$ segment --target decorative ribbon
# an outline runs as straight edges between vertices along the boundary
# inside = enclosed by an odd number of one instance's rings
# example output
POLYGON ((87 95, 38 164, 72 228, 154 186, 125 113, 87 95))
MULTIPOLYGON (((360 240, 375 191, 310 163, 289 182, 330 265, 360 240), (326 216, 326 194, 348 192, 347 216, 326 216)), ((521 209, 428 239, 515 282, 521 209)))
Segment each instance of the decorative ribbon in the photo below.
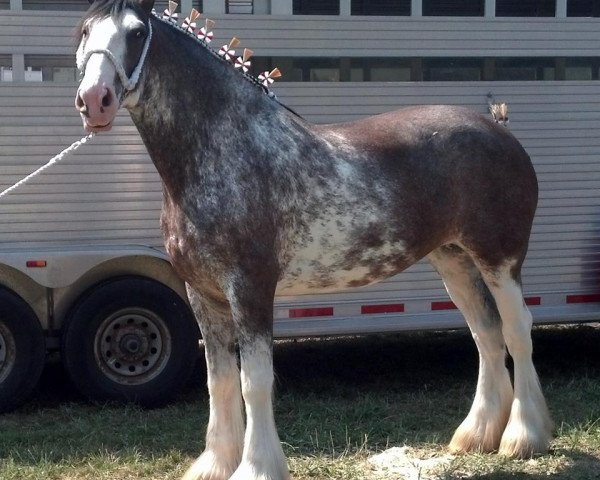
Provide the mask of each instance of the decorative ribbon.
POLYGON ((258 80, 261 82, 264 87, 268 87, 272 84, 274 83, 274 79, 276 78, 280 78, 282 75, 278 68, 275 68, 271 71, 266 71, 262 73, 258 76, 258 80))
MULTIPOLYGON (((204 44, 210 51, 228 61, 232 61, 235 68, 241 70, 244 74, 248 73, 251 64, 250 59, 254 52, 249 49, 244 49, 242 56, 236 58, 234 48, 238 46, 241 42, 234 36, 229 43, 223 46, 217 51, 211 49, 207 46, 213 40, 214 36, 212 29, 216 23, 213 20, 205 19, 205 25, 195 32, 196 26, 196 22, 201 15, 199 11, 193 9, 188 17, 186 17, 180 27, 177 20, 179 15, 175 12, 178 6, 177 2, 170 0, 168 8, 163 12, 162 17, 158 17, 153 9, 153 13, 159 18, 166 22, 174 24, 184 31, 189 34, 195 35, 196 39, 204 44)), ((253 82, 264 87, 269 96, 275 97, 273 93, 268 91, 268 87, 273 84, 275 79, 283 76, 277 67, 272 70, 263 72, 256 78, 252 78, 253 82)), ((119 67, 117 66, 118 73, 122 77, 119 67)), ((115 59, 111 58, 111 61, 116 64, 115 59)), ((138 66, 143 64, 142 60, 138 66)), ((134 82, 129 81, 130 85, 134 82)))
POLYGON ((235 37, 233 37, 229 44, 223 45, 218 52, 218 56, 219 55, 223 57, 227 60, 230 61, 235 55, 235 50, 233 50, 233 48, 239 45, 240 41, 235 37))
POLYGON ((197 35, 198 39, 199 39, 208 45, 213 39, 214 35, 211 29, 214 27, 215 23, 213 20, 207 19, 205 21, 205 26, 201 28, 197 35))
POLYGON ((506 103, 492 103, 489 108, 493 118, 495 122, 506 126, 509 121, 508 114, 508 107, 506 103))
POLYGON ((178 15, 175 11, 179 5, 175 2, 170 0, 168 8, 164 10, 162 17, 163 19, 171 22, 177 24, 178 20, 178 15))
POLYGON ((251 65, 250 58, 253 54, 254 53, 252 50, 245 48, 241 57, 237 57, 234 64, 235 68, 241 68, 244 73, 247 73, 251 65))
POLYGON ((185 18, 182 24, 182 28, 188 32, 193 34, 195 30, 197 25, 196 24, 196 20, 200 17, 200 13, 194 8, 193 8, 190 14, 190 16, 185 18))

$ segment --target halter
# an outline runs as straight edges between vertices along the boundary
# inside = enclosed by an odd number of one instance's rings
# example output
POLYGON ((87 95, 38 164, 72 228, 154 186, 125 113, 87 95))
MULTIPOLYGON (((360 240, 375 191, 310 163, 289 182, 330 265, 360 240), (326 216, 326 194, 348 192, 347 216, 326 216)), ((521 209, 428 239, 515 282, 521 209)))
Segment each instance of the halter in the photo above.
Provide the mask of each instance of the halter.
MULTIPOLYGON (((131 75, 131 77, 128 77, 124 68, 118 61, 112 52, 107 49, 93 49, 87 52, 81 62, 79 62, 77 66, 82 77, 85 73, 85 70, 91 56, 96 53, 105 55, 112 63, 120 79, 126 93, 129 93, 137 87, 147 55, 151 41, 153 32, 151 22, 148 20, 148 34, 138 63, 131 75)), ((122 95, 121 100, 126 95, 122 95)))

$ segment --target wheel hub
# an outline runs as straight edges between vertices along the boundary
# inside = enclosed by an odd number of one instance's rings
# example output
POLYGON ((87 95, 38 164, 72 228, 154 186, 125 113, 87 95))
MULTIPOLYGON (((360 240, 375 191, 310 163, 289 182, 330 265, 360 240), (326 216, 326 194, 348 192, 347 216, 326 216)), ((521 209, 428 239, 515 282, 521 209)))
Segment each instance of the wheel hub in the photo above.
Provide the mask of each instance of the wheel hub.
POLYGON ((102 371, 111 379, 122 384, 143 384, 158 374, 164 367, 170 354, 170 335, 162 319, 152 312, 144 309, 126 309, 115 313, 109 317, 100 325, 95 338, 94 350, 96 362, 102 371))
POLYGON ((142 338, 135 334, 129 334, 124 336, 120 343, 121 348, 123 352, 128 352, 133 355, 139 352, 142 345, 142 338))

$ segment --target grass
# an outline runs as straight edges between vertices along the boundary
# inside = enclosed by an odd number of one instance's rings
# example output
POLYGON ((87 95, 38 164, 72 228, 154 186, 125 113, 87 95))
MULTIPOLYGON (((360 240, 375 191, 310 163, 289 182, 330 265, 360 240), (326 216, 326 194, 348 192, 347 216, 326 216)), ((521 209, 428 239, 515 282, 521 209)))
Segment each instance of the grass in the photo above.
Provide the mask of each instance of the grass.
MULTIPOLYGON (((443 456, 446 443, 470 407, 477 373, 477 354, 467 331, 402 334, 390 336, 278 342, 275 349, 277 425, 295 479, 397 479, 399 474, 376 471, 367 463, 368 457, 389 447, 407 445, 418 458, 443 456)), ((207 416, 207 398, 204 373, 199 368, 193 385, 170 407, 146 411, 133 406, 91 405, 79 399, 66 383, 58 365, 48 365, 37 399, 13 414, 0 416, 0 480, 119 480, 180 479, 188 464, 201 452, 207 416)), ((591 480, 600 478, 600 327, 541 327, 534 331, 535 360, 557 429, 550 454, 530 460, 514 461, 494 455, 467 455, 452 458, 435 469, 434 479, 540 479, 591 480)))

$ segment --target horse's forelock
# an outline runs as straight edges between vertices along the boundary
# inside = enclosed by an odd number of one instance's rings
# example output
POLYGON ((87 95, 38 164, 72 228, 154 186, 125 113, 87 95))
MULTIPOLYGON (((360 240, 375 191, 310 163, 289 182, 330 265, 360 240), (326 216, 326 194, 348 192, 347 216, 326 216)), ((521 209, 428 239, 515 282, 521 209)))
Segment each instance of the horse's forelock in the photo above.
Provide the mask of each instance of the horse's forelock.
POLYGON ((76 44, 80 44, 83 33, 83 24, 87 22, 101 19, 110 16, 114 19, 117 19, 126 9, 130 9, 136 12, 145 23, 147 15, 141 7, 138 1, 132 0, 96 0, 90 7, 83 18, 80 21, 76 33, 76 44))

